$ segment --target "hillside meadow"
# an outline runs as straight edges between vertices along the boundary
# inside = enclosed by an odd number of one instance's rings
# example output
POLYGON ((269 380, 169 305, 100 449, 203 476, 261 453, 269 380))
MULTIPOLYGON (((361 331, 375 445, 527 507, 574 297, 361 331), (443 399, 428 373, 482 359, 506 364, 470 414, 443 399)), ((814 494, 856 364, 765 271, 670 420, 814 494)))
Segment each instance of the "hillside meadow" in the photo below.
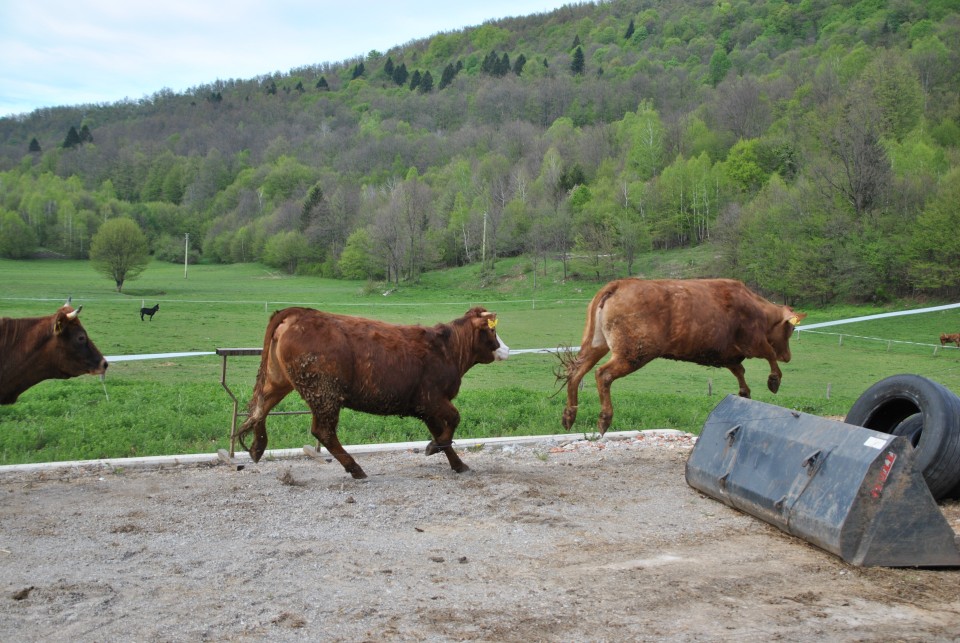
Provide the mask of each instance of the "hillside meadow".
MULTIPOLYGON (((397 322, 429 325, 454 319, 475 304, 499 313, 501 338, 515 351, 580 344, 586 304, 600 283, 562 280, 559 263, 533 275, 529 261, 499 261, 496 279, 482 279, 476 266, 425 274, 420 284, 395 286, 279 274, 258 264, 190 265, 186 275, 182 265, 155 262, 120 294, 85 261, 0 261, 0 318, 49 315, 69 297, 84 308, 80 318, 103 354, 109 357, 175 352, 211 352, 221 347, 260 347, 267 319, 274 310, 295 304, 397 322), (161 304, 153 321, 140 321, 139 307, 161 304)), ((23 394, 15 405, 0 407, 0 464, 208 452, 229 446, 231 402, 220 384, 222 361, 215 355, 113 362, 103 383, 95 376, 44 382, 23 394)), ((952 310, 856 323, 801 333, 792 340, 793 362, 783 366, 784 380, 778 396, 766 391, 767 364, 760 359, 746 362, 747 377, 756 399, 818 415, 843 416, 856 398, 874 382, 896 373, 917 373, 960 392, 960 351, 938 346, 941 332, 960 332, 960 311, 952 310)), ((560 433, 563 402, 553 373, 558 359, 552 354, 522 353, 503 363, 477 366, 466 375, 456 404, 463 417, 456 436, 469 438, 560 433)), ((669 428, 698 433, 708 414, 724 395, 737 391, 729 371, 660 360, 613 384, 614 430, 669 428)), ((411 418, 384 418, 343 411, 338 435, 345 444, 429 439, 427 429, 411 418)), ((290 448, 313 442, 307 416, 283 416, 269 419, 270 448, 290 448)), ((252 389, 259 358, 241 357, 229 360, 227 382, 245 404, 252 389)), ((881 309, 869 307, 797 308, 808 313, 807 324, 922 306, 914 303, 881 309)), ((587 376, 575 432, 593 434, 598 406, 592 377, 587 376)), ((292 393, 279 410, 303 410, 304 404, 292 393)))

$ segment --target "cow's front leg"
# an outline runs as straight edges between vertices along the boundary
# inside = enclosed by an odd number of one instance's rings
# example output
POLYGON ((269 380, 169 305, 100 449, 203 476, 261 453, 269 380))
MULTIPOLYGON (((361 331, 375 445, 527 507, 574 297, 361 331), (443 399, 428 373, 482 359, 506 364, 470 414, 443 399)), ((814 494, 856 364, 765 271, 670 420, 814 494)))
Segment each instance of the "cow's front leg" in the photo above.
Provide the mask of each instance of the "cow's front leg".
POLYGON ((771 364, 771 372, 768 378, 768 389, 773 393, 777 393, 779 389, 782 379, 782 373, 776 361, 774 360, 770 362, 771 364))
POLYGON ((451 403, 447 401, 432 415, 423 417, 425 423, 433 436, 433 440, 428 443, 425 449, 425 454, 429 456, 441 451, 445 453, 452 469, 458 473, 466 472, 470 468, 460 459, 453 446, 453 437, 460 420, 460 414, 451 403))
POLYGON ((353 457, 346 452, 339 440, 336 433, 339 415, 339 407, 333 404, 315 403, 310 404, 313 415, 311 432, 317 439, 354 479, 365 479, 367 475, 353 457))
POLYGON ((642 358, 630 359, 624 358, 616 354, 605 364, 596 370, 595 374, 601 408, 598 419, 598 431, 602 437, 612 424, 613 414, 611 391, 612 382, 637 370, 651 360, 642 358))

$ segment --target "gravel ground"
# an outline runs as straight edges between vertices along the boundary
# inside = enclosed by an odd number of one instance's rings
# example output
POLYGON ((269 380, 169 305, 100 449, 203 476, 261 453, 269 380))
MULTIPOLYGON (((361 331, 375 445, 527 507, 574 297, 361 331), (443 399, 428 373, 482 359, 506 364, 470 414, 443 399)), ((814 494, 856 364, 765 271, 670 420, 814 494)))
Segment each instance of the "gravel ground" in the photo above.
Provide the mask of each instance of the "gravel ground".
MULTIPOLYGON (((461 641, 770 641, 960 641, 960 570, 859 568, 699 493, 684 483, 684 465, 694 442, 690 435, 643 434, 598 442, 577 440, 463 449, 462 458, 473 470, 459 475, 450 471, 442 454, 429 458, 415 451, 355 454, 371 478, 355 482, 338 466, 303 457, 269 460, 237 470, 222 464, 137 468, 76 467, 52 471, 0 473, 0 641, 259 641, 461 641)), ((955 502, 940 505, 954 531, 960 530, 960 506, 955 502)))

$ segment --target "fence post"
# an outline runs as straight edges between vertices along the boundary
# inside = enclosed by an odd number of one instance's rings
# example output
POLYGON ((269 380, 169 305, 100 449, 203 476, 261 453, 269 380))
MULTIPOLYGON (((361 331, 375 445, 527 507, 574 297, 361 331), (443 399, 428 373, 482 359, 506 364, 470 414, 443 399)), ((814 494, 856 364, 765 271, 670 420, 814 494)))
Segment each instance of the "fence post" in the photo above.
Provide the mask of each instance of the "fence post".
POLYGON ((831 396, 831 392, 832 384, 828 382, 826 392, 826 399, 829 400, 831 396))
POLYGON ((708 378, 708 396, 712 396, 712 378, 708 378))

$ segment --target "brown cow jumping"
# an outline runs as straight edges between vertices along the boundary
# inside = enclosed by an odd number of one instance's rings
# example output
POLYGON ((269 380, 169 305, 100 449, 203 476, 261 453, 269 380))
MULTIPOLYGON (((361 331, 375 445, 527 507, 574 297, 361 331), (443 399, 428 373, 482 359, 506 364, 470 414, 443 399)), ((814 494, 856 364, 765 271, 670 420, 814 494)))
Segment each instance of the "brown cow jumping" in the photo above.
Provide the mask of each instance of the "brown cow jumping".
POLYGON ((942 347, 947 343, 954 343, 960 349, 960 332, 955 334, 940 334, 940 341, 942 347))
POLYGON ((67 303, 53 315, 34 318, 0 318, 0 404, 13 404, 24 391, 42 381, 49 379, 66 379, 85 374, 104 374, 107 368, 107 362, 88 336, 78 318, 82 305, 75 310, 67 303))
POLYGON ((569 431, 577 416, 578 388, 583 377, 610 351, 613 356, 595 372, 601 407, 597 426, 601 435, 611 426, 613 415, 610 388, 613 381, 634 372, 656 358, 664 358, 729 369, 738 380, 740 396, 750 397, 750 390, 744 378, 745 371, 742 362, 747 358, 765 358, 771 366, 767 387, 776 394, 783 376, 777 361, 790 362, 789 340, 794 328, 807 315, 771 303, 750 290, 742 282, 727 279, 649 280, 630 278, 610 282, 597 293, 589 304, 582 344, 578 354, 561 353, 561 367, 556 376, 567 384, 567 401, 561 424, 569 431))
POLYGON ((266 414, 295 388, 311 409, 313 418, 311 432, 354 478, 366 478, 366 474, 341 445, 336 434, 340 410, 344 407, 367 413, 416 417, 425 423, 433 436, 426 449, 427 456, 443 450, 454 472, 468 471, 451 444, 461 416, 451 401, 457 396, 463 376, 473 365, 507 358, 510 349, 496 336, 497 315, 480 307, 471 308, 464 316, 449 323, 429 327, 395 324, 295 307, 273 313, 266 330, 260 367, 248 409, 250 415, 236 433, 245 449, 242 437, 253 432, 255 437, 248 451, 253 460, 258 462, 267 447, 266 414))

